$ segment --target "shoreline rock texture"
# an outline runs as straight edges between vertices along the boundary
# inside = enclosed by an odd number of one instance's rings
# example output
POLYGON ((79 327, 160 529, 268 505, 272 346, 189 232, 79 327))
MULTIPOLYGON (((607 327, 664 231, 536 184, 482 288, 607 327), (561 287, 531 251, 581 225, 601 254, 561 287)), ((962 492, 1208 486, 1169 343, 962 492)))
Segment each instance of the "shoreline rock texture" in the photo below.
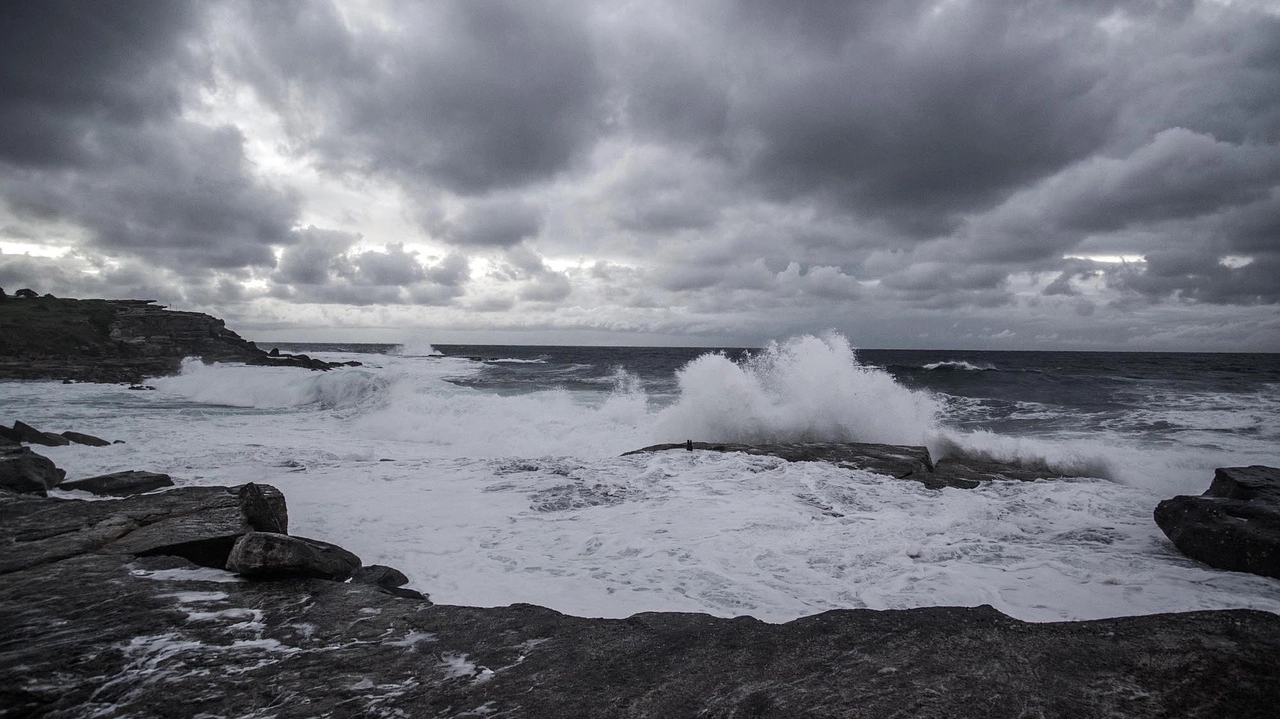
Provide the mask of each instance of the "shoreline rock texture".
MULTIPOLYGON (((483 608, 434 605, 404 585, 406 577, 388 566, 358 568, 352 581, 332 581, 296 567, 291 553, 275 579, 252 581, 224 569, 235 545, 269 536, 288 541, 285 497, 267 484, 236 487, 182 487, 120 499, 86 500, 43 498, 0 491, 0 566, 0 717, 441 717, 1042 717, 1273 716, 1280 697, 1280 615, 1248 610, 1208 611, 1046 624, 1019 622, 989 607, 830 611, 782 624, 681 613, 641 613, 625 619, 580 618, 529 605, 483 608)), ((344 577, 359 560, 352 555, 333 576, 344 577)))
POLYGON ((206 362, 241 362, 258 365, 291 366, 325 371, 338 365, 304 356, 265 352, 226 327, 224 321, 206 314, 165 309, 150 300, 71 299, 47 296, 0 299, 0 379, 67 380, 112 383, 139 383, 145 378, 178 373, 183 359, 196 356, 206 362))

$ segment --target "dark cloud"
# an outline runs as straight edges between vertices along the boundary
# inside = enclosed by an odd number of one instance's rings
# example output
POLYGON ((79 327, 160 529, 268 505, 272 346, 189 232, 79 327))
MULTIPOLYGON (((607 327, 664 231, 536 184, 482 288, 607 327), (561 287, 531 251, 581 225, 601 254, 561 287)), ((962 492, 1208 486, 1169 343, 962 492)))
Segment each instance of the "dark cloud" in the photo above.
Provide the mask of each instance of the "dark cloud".
POLYGON ((310 226, 297 232, 298 240, 283 251, 272 279, 277 283, 299 285, 327 285, 338 268, 347 264, 345 254, 361 237, 353 233, 330 230, 325 230, 310 226))
POLYGON ((1254 260, 1243 266, 1231 267, 1213 256, 1193 251, 1173 251, 1147 254, 1145 266, 1129 268, 1110 279, 1115 286, 1137 292, 1152 299, 1171 297, 1215 304, 1280 304, 1280 257, 1270 255, 1254 260))
POLYGON ((764 69, 742 101, 741 118, 760 144, 750 166, 752 176, 783 198, 812 195, 867 216, 885 218, 920 234, 939 234, 954 224, 954 214, 987 206, 1018 187, 1089 155, 1106 141, 1116 106, 1098 93, 1105 71, 1092 58, 1103 42, 1088 20, 1047 10, 1010 13, 994 5, 929 5, 913 13, 823 12, 820 35, 829 41, 806 46, 788 32, 789 64, 764 69), (1040 31, 1046 22, 1064 26, 1052 33, 1040 31))
POLYGON ((0 121, 6 130, 0 134, 0 196, 19 217, 73 222, 87 230, 94 245, 109 252, 133 255, 186 272, 274 263, 271 245, 287 242, 299 202, 295 195, 257 180, 244 153, 244 139, 238 128, 207 126, 182 118, 182 87, 205 78, 205 70, 183 39, 202 19, 191 4, 162 2, 114 3, 6 3, 0 34, 0 121))
POLYGON ((417 252, 406 250, 403 244, 390 244, 382 251, 372 250, 357 251, 353 249, 361 238, 351 233, 309 227, 297 232, 298 240, 283 251, 276 270, 271 276, 274 296, 299 301, 363 305, 376 304, 447 304, 462 294, 470 276, 469 264, 464 255, 452 254, 429 266, 419 260, 417 252))
POLYGON ((0 128, 0 159, 21 167, 59 169, 101 163, 101 128, 130 129, 147 122, 167 122, 181 109, 180 93, 172 81, 173 75, 191 73, 196 62, 182 47, 182 35, 195 22, 194 4, 153 0, 124 3, 84 3, 73 0, 13 0, 0 7, 0 128))
POLYGON ((468 195, 545 179, 563 170, 595 139, 602 120, 602 84, 584 14, 570 4, 469 0, 426 5, 408 2, 390 3, 385 21, 351 29, 334 8, 307 3, 244 3, 249 33, 240 49, 242 71, 256 82, 264 100, 292 117, 294 129, 332 166, 390 175, 408 184, 433 183, 468 195))
POLYGON ((454 245, 480 247, 510 247, 538 234, 543 219, 538 209, 524 202, 513 200, 489 198, 469 203, 456 221, 441 223, 442 239, 454 245))

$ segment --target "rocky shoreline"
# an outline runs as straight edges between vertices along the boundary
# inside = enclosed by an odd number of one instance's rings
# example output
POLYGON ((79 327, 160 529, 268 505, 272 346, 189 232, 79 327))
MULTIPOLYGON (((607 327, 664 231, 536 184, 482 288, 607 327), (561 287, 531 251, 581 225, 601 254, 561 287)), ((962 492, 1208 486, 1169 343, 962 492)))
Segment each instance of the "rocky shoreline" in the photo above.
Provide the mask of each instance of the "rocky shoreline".
MULTIPOLYGON (((134 469, 74 480, 31 447, 77 444, 100 447, 115 441, 70 430, 55 432, 18 421, 0 432, 0 719, 35 717, 755 717, 1055 717, 1274 716, 1280 693, 1280 615, 1252 610, 1219 610, 1058 623, 1027 623, 1005 616, 989 606, 830 611, 781 624, 664 611, 611 620, 575 617, 531 605, 484 608, 435 605, 397 569, 364 563, 344 547, 290 534, 286 497, 271 485, 177 486, 168 475, 134 469)), ((184 357, 325 370, 335 366, 309 357, 262 351, 207 315, 170 311, 146 301, 68 300, 26 294, 0 301, 0 379, 130 382, 177 371, 184 357)), ((1206 495, 1162 501, 1154 518, 1181 551, 1212 566, 1278 577, 1280 564, 1280 469, 1221 468, 1206 495)), ((690 441, 635 450, 741 452, 864 470, 936 489, 971 489, 985 482, 1053 480, 1054 471, 969 457, 932 458, 925 447, 841 443, 729 444, 690 441)))
MULTIPOLYGON (((1280 695, 1280 615, 1250 610, 1221 610, 1060 623, 1028 623, 1009 618, 989 606, 831 611, 782 624, 681 613, 645 613, 619 620, 574 617, 531 605, 484 608, 434 605, 393 567, 369 566, 341 547, 289 534, 286 498, 271 486, 172 487, 168 476, 127 471, 71 483, 45 458, 43 492, 0 488, 0 611, 6 621, 0 644, 0 717, 255 717, 378 716, 485 717, 779 717, 1272 716, 1280 695), (70 486, 88 494, 40 496, 70 486)), ((923 461, 925 475, 939 467, 910 446, 808 444, 744 447, 706 444, 706 449, 771 454, 795 461, 827 461, 886 470, 923 461)), ((10 446, 3 455, 40 458, 26 446, 10 446)), ((1250 486, 1271 485, 1254 472, 1245 477, 1250 486)), ((640 451, 687 450, 686 444, 640 451)), ((968 481, 1000 481, 979 473, 968 481)))
POLYGON ((53 380, 139 384, 147 378, 175 374, 186 357, 197 357, 206 362, 240 362, 257 365, 297 367, 314 370, 328 370, 340 365, 308 357, 263 350, 227 328, 223 320, 201 313, 170 310, 149 300, 68 299, 30 294, 0 297, 0 379, 53 380))

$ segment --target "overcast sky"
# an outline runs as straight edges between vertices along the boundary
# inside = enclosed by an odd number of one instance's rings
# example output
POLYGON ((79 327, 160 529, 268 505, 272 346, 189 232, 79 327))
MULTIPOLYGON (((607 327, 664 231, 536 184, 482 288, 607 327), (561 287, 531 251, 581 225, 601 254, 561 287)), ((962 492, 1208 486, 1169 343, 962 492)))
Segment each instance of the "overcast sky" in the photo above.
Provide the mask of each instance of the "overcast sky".
POLYGON ((66 296, 137 297, 216 314, 249 339, 600 344, 746 344, 835 328, 860 347, 1280 351, 1280 2, 1090 0, 1041 2, 783 0, 227 2, 9 0, 0 7, 0 287, 66 296))

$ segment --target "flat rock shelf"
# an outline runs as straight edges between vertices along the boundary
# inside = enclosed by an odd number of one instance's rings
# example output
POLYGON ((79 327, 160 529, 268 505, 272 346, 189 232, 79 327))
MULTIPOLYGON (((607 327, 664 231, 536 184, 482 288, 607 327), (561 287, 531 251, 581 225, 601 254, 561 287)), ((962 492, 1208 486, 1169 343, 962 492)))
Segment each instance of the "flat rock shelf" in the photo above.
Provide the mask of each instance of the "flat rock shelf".
POLYGON ((416 593, 388 591, 400 579, 344 582, 303 577, 254 582, 220 568, 233 535, 287 530, 282 494, 263 484, 237 488, 187 487, 123 499, 70 500, 0 492, 0 543, 10 560, 0 571, 0 717, 187 717, 508 716, 531 717, 1044 717, 1273 716, 1280 696, 1280 616, 1251 610, 1206 611, 1063 623, 1025 623, 986 607, 940 607, 896 611, 838 610, 779 624, 681 613, 641 613, 626 619, 581 618, 530 605, 484 608, 434 605, 416 593))

